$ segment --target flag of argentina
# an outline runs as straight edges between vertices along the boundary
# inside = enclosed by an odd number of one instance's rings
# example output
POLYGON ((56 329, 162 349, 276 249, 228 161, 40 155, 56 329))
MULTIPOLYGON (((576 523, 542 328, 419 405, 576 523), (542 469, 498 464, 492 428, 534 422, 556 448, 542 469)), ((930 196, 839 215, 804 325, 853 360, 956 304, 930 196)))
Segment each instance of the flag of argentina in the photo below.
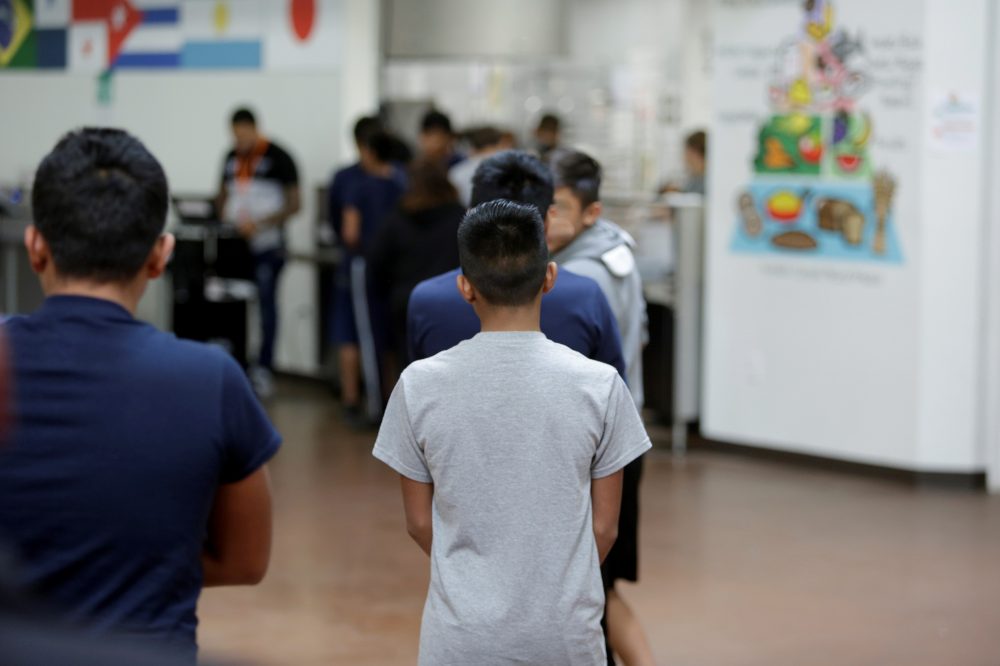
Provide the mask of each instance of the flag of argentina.
POLYGON ((141 22, 129 33, 113 65, 117 69, 178 68, 181 63, 181 52, 184 39, 181 30, 180 7, 177 1, 172 2, 161 0, 131 0, 132 5, 141 12, 141 22))
POLYGON ((262 42, 268 5, 273 3, 282 4, 274 0, 184 0, 182 4, 182 22, 185 41, 182 52, 181 67, 195 69, 260 69, 262 64, 262 42))

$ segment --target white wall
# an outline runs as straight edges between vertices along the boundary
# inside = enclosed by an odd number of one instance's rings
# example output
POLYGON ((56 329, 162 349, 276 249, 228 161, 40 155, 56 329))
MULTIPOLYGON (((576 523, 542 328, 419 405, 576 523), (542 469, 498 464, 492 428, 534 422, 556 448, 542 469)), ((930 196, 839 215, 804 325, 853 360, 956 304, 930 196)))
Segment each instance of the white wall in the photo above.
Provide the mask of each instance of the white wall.
MULTIPOLYGON (((920 324, 921 333, 919 435, 916 461, 920 468, 950 470, 983 469, 985 453, 978 438, 978 396, 981 358, 982 302, 981 246, 986 237, 984 198, 984 157, 987 149, 981 141, 969 151, 943 152, 925 144, 921 195, 923 264, 921 269, 920 324)), ((926 16, 925 105, 929 112, 950 91, 958 91, 966 98, 981 104, 987 101, 987 42, 990 27, 986 19, 989 0, 928 0, 926 16)), ((991 121, 989 116, 981 114, 983 124, 991 121)), ((924 130, 925 142, 930 138, 929 127, 924 130)), ((987 136, 983 126, 979 137, 987 136)))
MULTIPOLYGON (((304 209, 289 225, 290 251, 309 254, 314 247, 315 187, 327 182, 335 166, 354 158, 349 126, 357 114, 370 112, 376 107, 379 58, 379 3, 365 0, 346 0, 342 7, 346 28, 340 70, 316 73, 225 72, 124 72, 114 75, 112 105, 98 107, 96 76, 64 73, 0 72, 0 98, 3 102, 0 126, 0 183, 30 179, 36 165, 62 134, 73 127, 97 124, 120 126, 137 135, 163 163, 172 191, 184 193, 213 193, 217 188, 222 159, 230 143, 228 117, 237 106, 247 104, 256 111, 264 133, 291 152, 299 167, 304 209)), ((309 261, 292 261, 282 277, 280 301, 282 323, 277 354, 278 368, 299 372, 313 372, 317 367, 318 303, 316 269, 309 261)), ((164 289, 154 289, 141 307, 141 314, 164 326, 164 289)))
POLYGON ((870 153, 876 167, 888 169, 898 180, 893 222, 904 254, 902 263, 855 263, 804 256, 739 254, 733 248, 737 216, 736 195, 754 179, 749 162, 756 152, 758 122, 767 116, 766 86, 776 45, 801 29, 800 2, 751 1, 716 5, 716 15, 727 12, 725 24, 716 23, 717 49, 742 49, 751 55, 737 62, 730 56, 715 59, 714 120, 709 158, 711 207, 709 212, 704 419, 705 433, 722 440, 918 470, 968 472, 982 470, 985 463, 978 424, 981 311, 980 248, 984 238, 983 145, 943 151, 931 139, 930 111, 952 90, 971 100, 985 100, 987 0, 870 2, 841 0, 835 3, 839 22, 869 38, 898 43, 902 34, 919 41, 916 49, 885 48, 869 54, 888 63, 866 68, 875 77, 872 89, 861 98, 860 108, 871 110, 876 123, 870 153), (885 92, 905 77, 905 61, 918 66, 910 93, 885 92), (908 103, 889 98, 910 94, 908 103))
MULTIPOLYGON (((994 122, 990 128, 987 153, 986 210, 985 228, 987 233, 983 248, 984 264, 982 272, 985 282, 982 298, 984 317, 983 362, 980 366, 983 394, 980 402, 979 437, 986 454, 989 489, 995 493, 1000 493, 1000 123, 994 122)), ((988 117, 996 119, 1000 110, 1000 47, 995 40, 990 42, 991 62, 988 105, 985 110, 988 117)), ((993 1, 991 21, 993 35, 1000 34, 1000 6, 993 1)))

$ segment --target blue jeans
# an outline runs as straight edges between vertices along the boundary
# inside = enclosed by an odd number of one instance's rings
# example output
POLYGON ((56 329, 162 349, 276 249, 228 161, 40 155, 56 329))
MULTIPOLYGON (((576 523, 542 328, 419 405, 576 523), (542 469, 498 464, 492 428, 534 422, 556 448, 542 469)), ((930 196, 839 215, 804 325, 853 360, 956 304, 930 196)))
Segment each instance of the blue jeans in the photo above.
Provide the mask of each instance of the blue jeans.
POLYGON ((285 254, 283 249, 276 249, 254 254, 255 270, 255 279, 258 290, 262 336, 261 345, 256 364, 264 368, 271 369, 273 365, 273 357, 278 328, 277 288, 280 274, 285 264, 285 254))

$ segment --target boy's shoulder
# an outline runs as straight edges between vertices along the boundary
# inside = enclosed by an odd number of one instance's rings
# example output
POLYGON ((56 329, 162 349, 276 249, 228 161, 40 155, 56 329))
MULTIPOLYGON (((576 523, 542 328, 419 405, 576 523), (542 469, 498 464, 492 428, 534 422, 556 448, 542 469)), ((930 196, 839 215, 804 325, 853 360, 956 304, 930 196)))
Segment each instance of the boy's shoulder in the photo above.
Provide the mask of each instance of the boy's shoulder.
POLYGON ((618 376, 618 372, 612 365, 589 358, 581 353, 565 345, 549 340, 549 349, 545 360, 551 364, 553 370, 574 376, 579 381, 612 381, 618 376))
POLYGON ((419 282, 412 290, 410 300, 419 302, 449 300, 454 300, 454 297, 459 296, 456 285, 456 278, 460 272, 459 268, 449 271, 419 282))
MULTIPOLYGON (((543 372, 549 375, 567 375, 568 381, 575 382, 609 381, 618 376, 616 369, 612 366, 589 358, 570 347, 543 337, 533 346, 525 349, 526 359, 529 354, 533 372, 543 372)), ((474 339, 464 340, 458 344, 433 356, 411 363, 402 374, 401 379, 411 386, 425 382, 436 383, 465 374, 468 369, 468 355, 474 352, 474 339)))

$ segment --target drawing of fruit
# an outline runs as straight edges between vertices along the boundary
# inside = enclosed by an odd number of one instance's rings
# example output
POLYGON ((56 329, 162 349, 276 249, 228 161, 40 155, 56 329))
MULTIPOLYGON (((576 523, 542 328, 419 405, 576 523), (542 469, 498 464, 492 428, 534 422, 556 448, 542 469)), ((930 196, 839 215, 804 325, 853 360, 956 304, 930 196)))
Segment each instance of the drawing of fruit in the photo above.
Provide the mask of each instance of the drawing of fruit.
POLYGON ((856 149, 861 150, 868 142, 870 138, 872 130, 872 124, 868 114, 864 114, 859 118, 855 118, 851 124, 851 139, 852 143, 856 149))
POLYGON ((798 219, 801 213, 802 207, 802 198, 794 193, 787 191, 779 191, 771 196, 768 200, 767 205, 767 212, 774 220, 785 223, 791 223, 798 219))
POLYGON ((788 134, 795 136, 801 136, 815 127, 816 122, 813 117, 804 114, 794 113, 786 116, 775 123, 777 129, 788 134))
POLYGON ((838 165, 841 170, 847 173, 852 173, 858 170, 862 163, 862 156, 857 154, 842 154, 837 156, 836 160, 838 165))
POLYGON ((846 112, 842 111, 836 115, 834 120, 832 144, 838 144, 846 138, 848 133, 849 118, 846 112))
POLYGON ((774 170, 790 169, 795 166, 795 162, 782 145, 780 140, 774 137, 768 137, 765 142, 765 153, 763 159, 763 164, 767 169, 774 170))
POLYGON ((806 135, 799 140, 799 152, 804 161, 811 164, 815 164, 819 162, 822 156, 823 150, 822 142, 816 136, 806 135))

